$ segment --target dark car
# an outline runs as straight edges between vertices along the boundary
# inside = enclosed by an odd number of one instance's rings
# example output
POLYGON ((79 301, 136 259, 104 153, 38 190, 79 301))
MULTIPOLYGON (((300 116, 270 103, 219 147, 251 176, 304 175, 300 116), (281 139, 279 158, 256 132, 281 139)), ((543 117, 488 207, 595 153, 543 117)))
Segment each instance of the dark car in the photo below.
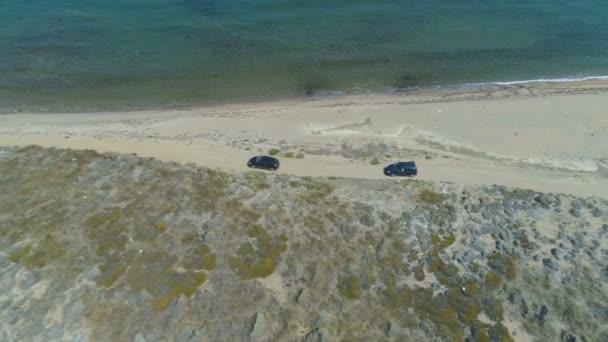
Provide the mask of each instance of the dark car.
POLYGON ((408 162, 400 162, 389 165, 383 169, 386 176, 417 176, 417 168, 415 162, 410 161, 408 162))
POLYGON ((280 164, 279 162, 280 161, 275 158, 267 156, 257 156, 252 158, 248 161, 247 166, 251 168, 255 168, 269 170, 276 170, 278 169, 280 164))

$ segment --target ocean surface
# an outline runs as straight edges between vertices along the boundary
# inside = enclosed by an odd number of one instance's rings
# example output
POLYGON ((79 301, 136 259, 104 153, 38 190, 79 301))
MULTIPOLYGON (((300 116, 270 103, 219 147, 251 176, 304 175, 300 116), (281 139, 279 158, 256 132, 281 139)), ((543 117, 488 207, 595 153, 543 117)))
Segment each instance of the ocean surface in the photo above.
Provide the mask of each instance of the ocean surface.
POLYGON ((0 111, 84 111, 179 107, 214 102, 245 101, 269 98, 392 90, 396 89, 543 79, 568 79, 608 75, 608 0, 425 0, 30 0, 0 0, 0 111))

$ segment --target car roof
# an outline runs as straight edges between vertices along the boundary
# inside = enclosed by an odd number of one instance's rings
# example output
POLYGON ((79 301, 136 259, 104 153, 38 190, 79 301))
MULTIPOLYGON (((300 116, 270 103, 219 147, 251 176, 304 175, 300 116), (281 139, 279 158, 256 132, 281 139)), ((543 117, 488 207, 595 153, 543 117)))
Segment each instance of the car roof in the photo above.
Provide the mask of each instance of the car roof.
POLYGON ((269 156, 260 156, 256 157, 256 160, 260 162, 262 161, 267 162, 272 162, 277 161, 277 159, 269 156))
POLYGON ((401 167, 410 168, 416 168, 416 166, 415 162, 411 161, 407 161, 409 162, 400 162, 395 165, 397 165, 401 167))

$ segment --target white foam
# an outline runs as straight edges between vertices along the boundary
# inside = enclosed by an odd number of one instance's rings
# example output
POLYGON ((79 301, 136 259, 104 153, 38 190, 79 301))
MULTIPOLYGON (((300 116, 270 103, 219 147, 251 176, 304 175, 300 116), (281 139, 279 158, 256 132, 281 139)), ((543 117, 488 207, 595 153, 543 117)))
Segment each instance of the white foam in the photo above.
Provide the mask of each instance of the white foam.
POLYGON ((490 85, 505 86, 532 84, 555 83, 581 82, 584 81, 608 81, 608 74, 603 76, 593 76, 570 78, 541 79, 523 80, 519 81, 497 82, 473 83, 467 84, 462 85, 464 86, 486 86, 490 85))

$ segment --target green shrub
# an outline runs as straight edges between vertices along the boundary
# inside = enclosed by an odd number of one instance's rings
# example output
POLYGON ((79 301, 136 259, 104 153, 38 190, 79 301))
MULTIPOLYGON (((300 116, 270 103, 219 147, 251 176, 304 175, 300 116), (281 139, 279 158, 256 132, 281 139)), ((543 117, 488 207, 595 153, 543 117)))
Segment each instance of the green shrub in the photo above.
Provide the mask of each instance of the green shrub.
POLYGON ((236 274, 243 280, 266 277, 272 274, 278 265, 280 260, 281 254, 287 250, 287 239, 286 235, 274 236, 269 235, 264 227, 257 225, 248 231, 248 236, 255 241, 255 244, 248 242, 241 244, 237 252, 237 255, 229 259, 229 265, 236 274))
POLYGON ((360 278, 355 275, 348 275, 350 276, 340 278, 337 285, 339 291, 342 296, 348 299, 354 300, 360 298, 361 292, 361 285, 360 278))
POLYGON ((496 252, 488 258, 488 266, 494 271, 500 274, 504 275, 509 279, 514 279, 517 273, 516 268, 516 264, 515 259, 513 256, 500 253, 501 252, 496 252))
POLYGON ((504 318, 504 310, 501 301, 493 297, 487 297, 482 299, 483 306, 483 310, 492 321, 501 322, 504 318))
POLYGON ((14 251, 9 254, 9 260, 13 262, 18 262, 31 251, 32 247, 29 245, 26 246, 18 249, 14 251))
POLYGON ((46 267, 45 266, 49 263, 57 260, 65 256, 65 250, 64 245, 55 241, 51 235, 46 235, 34 248, 32 245, 28 245, 13 251, 8 255, 8 259, 12 262, 19 262, 29 269, 46 267))
POLYGON ((270 184, 262 181, 261 181, 253 184, 253 187, 257 190, 264 190, 270 188, 271 186, 270 184))
POLYGON ((380 163, 380 162, 378 158, 374 157, 370 162, 370 164, 375 165, 381 164, 380 163))
POLYGON ((423 189, 419 195, 418 199, 422 202, 426 204, 433 205, 441 203, 444 199, 444 195, 428 189, 423 189))
POLYGON ((273 148, 268 151, 269 155, 273 156, 277 155, 282 151, 279 149, 273 148))
POLYGON ((155 225, 156 228, 159 233, 163 233, 167 231, 168 227, 168 224, 165 222, 160 222, 155 225))
POLYGON ((294 156, 295 156, 293 152, 288 152, 284 154, 284 157, 287 158, 294 158, 294 156))
POLYGON ((305 185, 308 191, 299 195, 300 198, 309 204, 318 204, 318 205, 332 193, 334 189, 333 185, 327 182, 321 181, 311 181, 305 185))
POLYGON ((501 276, 493 272, 487 272, 485 276, 485 286, 490 289, 493 290, 499 288, 502 282, 501 276))
POLYGON ((302 159, 304 158, 304 154, 303 153, 300 153, 296 154, 295 158, 298 159, 302 159))
POLYGON ((445 249, 453 244, 454 244, 455 240, 456 239, 454 234, 450 233, 445 239, 443 239, 439 236, 435 234, 434 233, 431 237, 431 243, 436 247, 438 251, 445 249))
POLYGON ((196 292, 198 287, 206 282, 208 276, 203 272, 188 272, 184 273, 174 273, 167 283, 168 287, 172 290, 165 294, 157 297, 153 300, 152 307, 157 311, 164 311, 178 298, 183 294, 187 297, 191 297, 196 292))
POLYGON ((182 262, 182 266, 186 269, 191 270, 204 270, 211 271, 215 270, 217 262, 217 258, 215 254, 211 252, 210 248, 204 244, 196 247, 186 256, 182 262))
POLYGON ((502 323, 498 322, 490 328, 488 332, 489 334, 489 339, 492 341, 513 342, 514 340, 509 331, 502 323))

